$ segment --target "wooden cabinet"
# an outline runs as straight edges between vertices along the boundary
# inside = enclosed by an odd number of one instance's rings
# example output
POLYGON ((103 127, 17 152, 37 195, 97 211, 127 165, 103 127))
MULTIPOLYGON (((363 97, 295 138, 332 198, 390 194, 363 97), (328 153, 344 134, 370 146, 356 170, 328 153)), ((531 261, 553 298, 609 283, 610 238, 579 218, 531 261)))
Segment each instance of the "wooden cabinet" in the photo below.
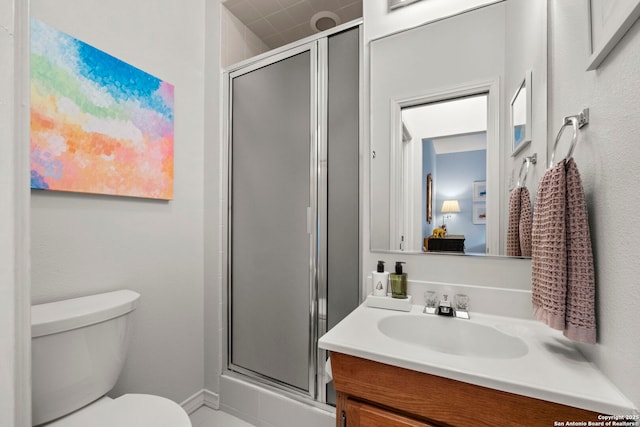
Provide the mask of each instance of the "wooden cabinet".
POLYGON ((337 393, 337 426, 341 427, 460 426, 514 427, 537 426, 553 426, 555 422, 578 421, 598 421, 598 414, 590 411, 474 385, 438 376, 421 373, 339 353, 331 352, 334 383, 337 393))
POLYGON ((355 400, 347 399, 346 406, 345 419, 344 423, 349 427, 433 427, 433 425, 411 418, 401 415, 385 409, 355 400))

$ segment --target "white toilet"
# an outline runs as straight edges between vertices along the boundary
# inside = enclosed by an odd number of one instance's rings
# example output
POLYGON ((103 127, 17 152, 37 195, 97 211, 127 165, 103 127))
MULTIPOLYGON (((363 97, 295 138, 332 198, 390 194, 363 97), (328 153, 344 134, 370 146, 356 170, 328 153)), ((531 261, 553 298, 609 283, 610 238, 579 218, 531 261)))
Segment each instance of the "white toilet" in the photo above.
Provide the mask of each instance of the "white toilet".
POLYGON ((136 308, 140 295, 134 291, 123 290, 113 292, 32 306, 32 408, 33 424, 54 427, 189 427, 191 423, 187 414, 179 405, 168 399, 157 396, 141 394, 127 394, 114 399, 104 396, 114 386, 123 366, 131 336, 132 311, 136 308))

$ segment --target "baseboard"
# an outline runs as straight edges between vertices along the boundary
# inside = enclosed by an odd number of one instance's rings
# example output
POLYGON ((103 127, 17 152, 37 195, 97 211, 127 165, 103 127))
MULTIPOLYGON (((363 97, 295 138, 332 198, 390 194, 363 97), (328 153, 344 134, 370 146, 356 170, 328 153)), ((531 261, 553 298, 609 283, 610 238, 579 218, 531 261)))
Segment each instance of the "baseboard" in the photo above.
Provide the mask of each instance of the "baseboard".
POLYGON ((190 397, 180 404, 187 413, 191 414, 203 406, 216 410, 220 409, 219 408, 220 402, 219 395, 206 389, 202 389, 190 397))

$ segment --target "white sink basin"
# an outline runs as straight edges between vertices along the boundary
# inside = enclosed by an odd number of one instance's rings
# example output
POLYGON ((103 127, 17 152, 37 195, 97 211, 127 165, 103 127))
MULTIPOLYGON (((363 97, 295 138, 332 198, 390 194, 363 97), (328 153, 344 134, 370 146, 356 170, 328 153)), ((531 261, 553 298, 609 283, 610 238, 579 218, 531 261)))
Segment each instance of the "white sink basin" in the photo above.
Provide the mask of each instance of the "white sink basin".
POLYGON ((434 351, 462 356, 497 359, 512 359, 524 356, 528 353, 528 348, 525 342, 520 338, 506 334, 492 327, 460 319, 425 314, 423 315, 396 315, 383 317, 378 323, 378 329, 389 338, 425 347, 434 351))
POLYGON ((369 307, 362 304, 317 341, 320 348, 389 365, 485 387, 584 409, 604 414, 638 414, 638 409, 591 363, 584 358, 576 346, 557 331, 537 321, 472 312, 470 320, 444 317, 423 313, 423 307, 415 305, 406 313, 369 307))

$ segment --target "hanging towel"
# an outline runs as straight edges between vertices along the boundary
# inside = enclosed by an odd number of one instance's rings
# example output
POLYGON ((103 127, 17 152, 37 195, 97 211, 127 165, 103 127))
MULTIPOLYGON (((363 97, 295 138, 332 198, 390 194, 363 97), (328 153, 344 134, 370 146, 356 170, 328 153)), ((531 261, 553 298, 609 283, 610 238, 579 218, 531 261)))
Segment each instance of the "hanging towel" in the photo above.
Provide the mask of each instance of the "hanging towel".
POLYGON ((562 330, 565 336, 573 340, 592 344, 596 342, 595 301, 595 281, 592 251, 585 198, 579 173, 573 158, 561 162, 546 172, 539 185, 536 200, 536 209, 533 216, 532 239, 532 280, 533 307, 535 317, 555 329, 562 330))
POLYGON ((509 220, 507 238, 507 256, 531 256, 531 244, 532 216, 530 194, 526 187, 517 187, 511 192, 509 204, 509 220))

